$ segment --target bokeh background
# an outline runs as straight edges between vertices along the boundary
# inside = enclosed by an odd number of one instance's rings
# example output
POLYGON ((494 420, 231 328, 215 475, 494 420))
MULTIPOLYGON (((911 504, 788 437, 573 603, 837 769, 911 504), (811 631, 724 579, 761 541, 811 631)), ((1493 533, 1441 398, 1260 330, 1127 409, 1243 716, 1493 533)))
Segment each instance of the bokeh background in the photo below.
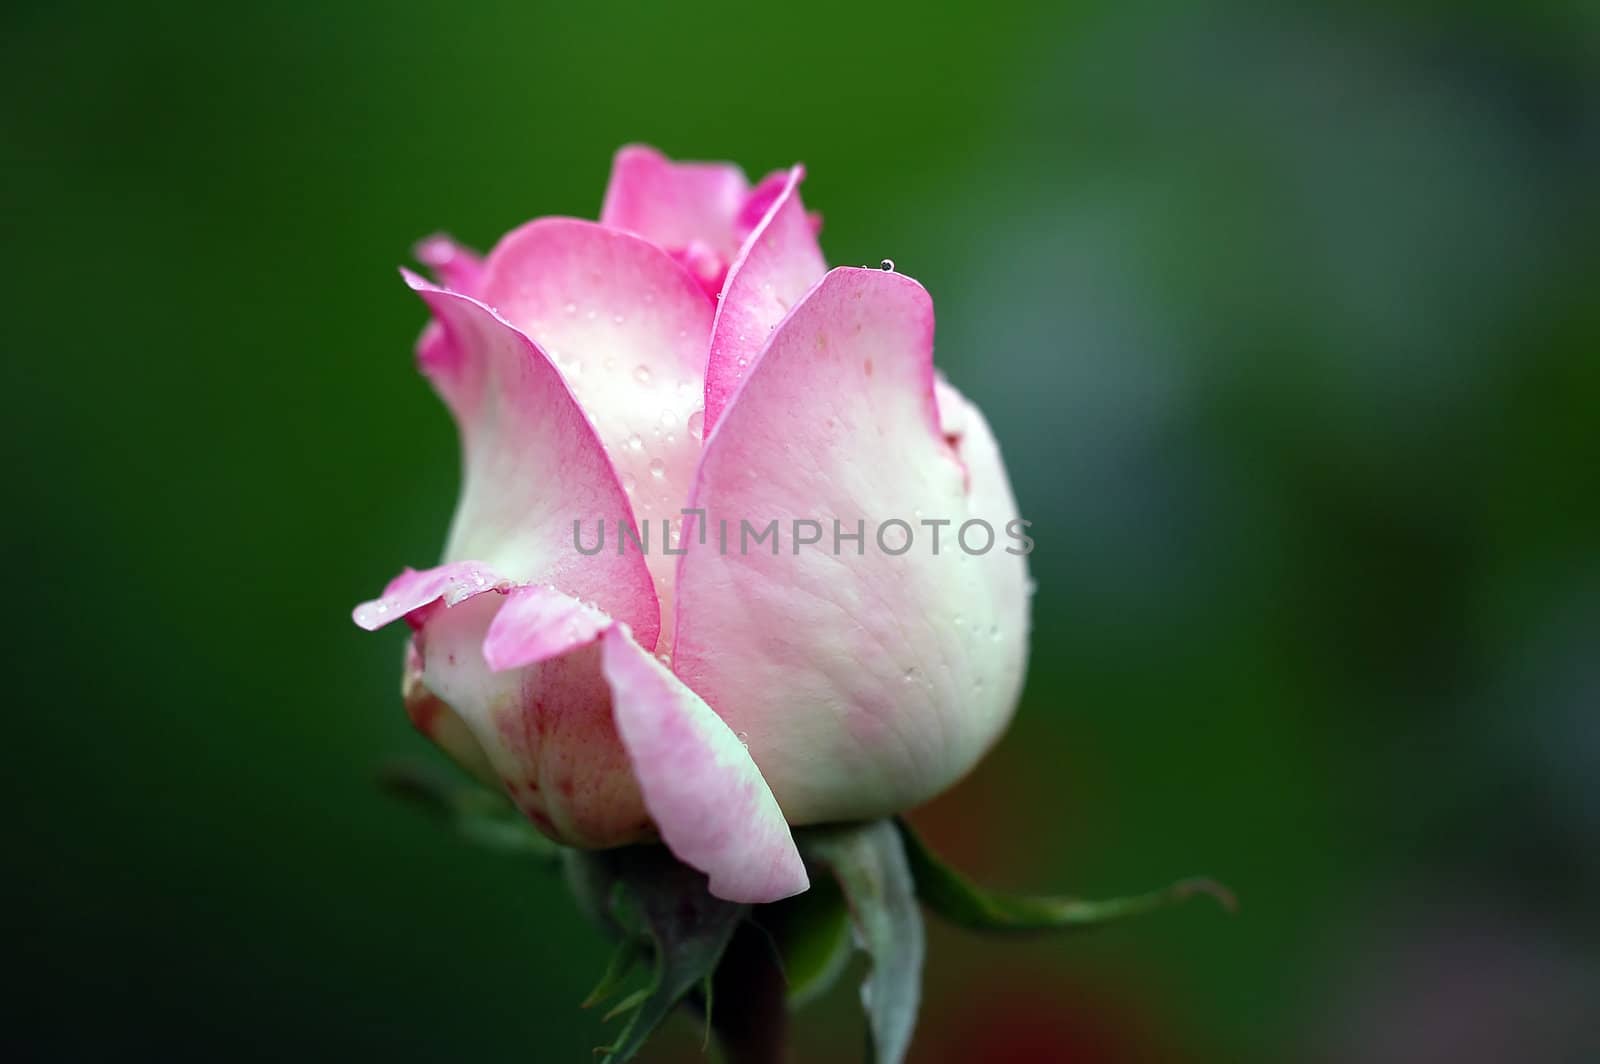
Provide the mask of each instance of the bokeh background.
MULTIPOLYGON (((832 262, 894 260, 935 294, 941 365, 992 417, 1039 544, 1033 669, 1015 728, 989 763, 915 819, 952 860, 993 885, 1114 895, 1203 871, 1230 882, 1244 902, 1236 918, 1197 905, 1080 938, 993 941, 935 928, 916 1062, 1600 1061, 1600 108, 1600 8, 1579 4, 992 4, 966 15, 856 3, 744 6, 104 3, 13 0, 0 15, 0 226, 4 283, 5 560, 15 578, 5 633, 6 1023, 10 1059, 586 1060, 609 1031, 578 1007, 607 952, 552 879, 461 844, 379 794, 372 779, 386 757, 429 753, 407 727, 395 693, 400 636, 358 633, 347 612, 401 567, 437 557, 458 476, 453 427, 410 363, 423 309, 394 275, 412 240, 441 227, 482 248, 528 216, 596 213, 613 149, 640 139, 682 158, 736 158, 754 175, 803 159, 832 262)), ((863 1035, 853 985, 843 985, 802 1016, 797 1061, 856 1059, 863 1035)), ((700 1060, 697 1029, 671 1026, 647 1060, 700 1060)))

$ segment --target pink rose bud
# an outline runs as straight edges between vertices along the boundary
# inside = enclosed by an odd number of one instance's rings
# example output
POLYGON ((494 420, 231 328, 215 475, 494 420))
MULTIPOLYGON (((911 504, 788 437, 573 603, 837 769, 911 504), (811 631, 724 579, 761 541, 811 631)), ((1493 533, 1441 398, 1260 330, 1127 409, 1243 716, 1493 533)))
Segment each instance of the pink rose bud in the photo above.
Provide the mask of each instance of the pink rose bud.
POLYGON ((969 771, 1007 726, 1023 679, 1029 619, 1026 537, 995 440, 981 414, 933 369, 933 308, 927 291, 891 267, 827 269, 798 189, 803 168, 773 174, 752 189, 734 165, 673 163, 647 147, 624 147, 617 156, 599 223, 544 217, 509 233, 483 261, 441 236, 418 249, 446 287, 404 274, 433 315, 417 346, 420 366, 457 419, 464 458, 463 484, 442 565, 403 573, 354 616, 368 630, 404 617, 412 631, 403 686, 413 723, 477 776, 498 782, 543 832, 574 847, 599 848, 658 838, 730 901, 767 902, 805 890, 808 881, 789 826, 884 817, 933 797, 969 771))

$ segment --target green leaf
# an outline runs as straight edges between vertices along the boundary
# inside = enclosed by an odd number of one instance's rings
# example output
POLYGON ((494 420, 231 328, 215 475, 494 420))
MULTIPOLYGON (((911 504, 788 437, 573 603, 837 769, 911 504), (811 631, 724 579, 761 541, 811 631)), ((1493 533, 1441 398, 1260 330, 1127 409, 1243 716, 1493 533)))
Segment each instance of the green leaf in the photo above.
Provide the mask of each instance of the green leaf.
POLYGON ((424 766, 408 762, 398 762, 385 767, 379 777, 380 786, 391 795, 410 804, 436 819, 471 843, 504 854, 527 857, 554 864, 561 859, 564 848, 541 834, 505 797, 476 784, 462 784, 424 766))
POLYGON ((705 876, 676 861, 662 846, 641 846, 583 855, 588 883, 610 899, 610 919, 624 936, 642 936, 653 947, 654 961, 647 984, 622 1000, 605 1018, 627 1015, 625 1026, 611 1045, 601 1048, 604 1064, 615 1064, 632 1058, 662 1021, 692 991, 703 986, 720 961, 739 922, 747 915, 749 907, 713 897, 707 890, 705 876))
POLYGON ((905 1058, 916 1022, 925 947, 921 917, 901 836, 891 821, 883 820, 861 825, 812 829, 795 833, 802 852, 811 861, 827 866, 845 895, 858 947, 870 955, 871 969, 861 988, 876 1064, 899 1064, 905 1058))
POLYGON ((1231 913, 1236 907, 1234 896, 1227 888, 1208 878, 1189 878, 1146 893, 1105 900, 1089 900, 1068 896, 1012 896, 989 892, 969 882, 930 852, 907 823, 900 819, 899 827, 918 896, 929 908, 953 924, 979 931, 1029 931, 1086 929, 1178 904, 1196 896, 1209 896, 1231 913))

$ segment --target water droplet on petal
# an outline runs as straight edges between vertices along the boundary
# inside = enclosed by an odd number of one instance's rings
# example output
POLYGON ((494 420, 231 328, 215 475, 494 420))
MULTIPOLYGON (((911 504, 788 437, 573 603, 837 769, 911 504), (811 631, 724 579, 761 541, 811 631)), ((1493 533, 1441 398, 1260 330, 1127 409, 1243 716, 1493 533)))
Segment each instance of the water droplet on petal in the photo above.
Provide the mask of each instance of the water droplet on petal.
POLYGON ((651 373, 648 367, 641 364, 635 368, 633 376, 635 380, 641 384, 648 384, 651 378, 651 373))
POLYGON ((690 436, 696 440, 701 440, 703 436, 704 415, 703 410, 697 410, 688 417, 687 426, 690 436))
POLYGON ((664 477, 665 462, 659 458, 655 458, 650 461, 649 466, 651 475, 658 478, 664 477))
POLYGON ((621 477, 621 483, 625 491, 630 495, 634 492, 636 485, 636 479, 632 474, 624 473, 621 477))
POLYGON ((643 449, 644 444, 642 439, 637 433, 629 436, 627 442, 627 446, 630 450, 639 451, 643 449))
POLYGON ((567 302, 564 307, 565 313, 570 316, 576 315, 578 308, 574 302, 567 302))
POLYGON ((677 424, 677 414, 673 411, 669 409, 663 411, 660 416, 660 423, 663 428, 674 428, 677 424))

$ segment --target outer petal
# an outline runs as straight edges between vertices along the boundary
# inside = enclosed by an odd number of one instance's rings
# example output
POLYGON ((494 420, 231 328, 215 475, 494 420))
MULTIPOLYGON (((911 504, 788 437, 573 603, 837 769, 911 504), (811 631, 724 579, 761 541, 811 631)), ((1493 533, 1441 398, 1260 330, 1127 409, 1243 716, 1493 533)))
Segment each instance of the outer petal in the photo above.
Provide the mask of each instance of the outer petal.
POLYGON ((671 252, 680 252, 699 242, 728 262, 738 247, 735 224, 749 188, 744 172, 732 163, 672 162, 654 149, 643 145, 628 145, 616 153, 600 216, 601 224, 633 232, 671 252))
POLYGON ((708 705, 635 642, 622 627, 612 627, 602 639, 602 665, 613 694, 616 724, 633 763, 647 806, 665 842, 680 859, 709 875, 711 893, 734 902, 767 903, 804 891, 810 884, 780 807, 744 745, 708 705))
POLYGON ((381 597, 356 607, 352 617, 359 626, 371 632, 404 617, 416 621, 415 615, 438 600, 449 606, 486 591, 508 589, 512 583, 483 562, 459 561, 420 571, 407 568, 390 582, 381 597))
POLYGON ((414 639, 422 662, 422 683, 460 717, 516 804, 537 826, 557 840, 583 847, 607 847, 651 838, 654 832, 610 710, 609 690, 601 674, 598 646, 564 639, 562 633, 574 614, 585 616, 589 611, 575 600, 550 593, 540 614, 516 617, 526 627, 512 641, 524 644, 542 643, 550 656, 518 668, 494 671, 485 650, 496 639, 513 639, 499 615, 510 600, 504 593, 489 593, 429 612, 414 639))
POLYGON ((446 560, 477 558, 515 583, 551 583, 637 626, 646 643, 659 631, 659 612, 644 559, 638 553, 601 550, 589 556, 579 552, 578 524, 585 530, 581 543, 592 545, 598 523, 613 530, 632 521, 627 497, 598 438, 552 363, 532 341, 476 300, 435 287, 408 273, 407 278, 431 308, 442 329, 431 338, 425 335, 420 355, 424 369, 455 414, 461 432, 464 455, 464 484, 445 554, 446 560))
MULTIPOLYGON (((1005 529, 1016 513, 996 449, 973 409, 962 410, 958 448, 945 438, 934 399, 931 304, 923 288, 901 274, 842 268, 829 274, 780 326, 708 441, 693 502, 737 529, 727 551, 693 536, 680 568, 675 669, 736 730, 747 736, 751 752, 791 823, 870 818, 894 812, 932 796, 969 770, 1009 720, 1021 684, 1028 616, 1025 563, 1005 529), (827 530, 822 544, 795 550, 785 527, 779 553, 738 544, 738 523, 814 518, 827 530), (996 538, 987 552, 968 554, 956 544, 958 530, 969 520, 987 521, 996 538), (834 520, 847 535, 863 522, 866 542, 835 541, 834 520), (914 526, 912 547, 896 557, 904 538, 892 519, 914 526), (927 521, 947 520, 935 555, 927 521)), ((966 537, 975 549, 986 539, 976 524, 966 537)))
POLYGON ((704 429, 709 433, 776 326, 790 310, 826 273, 826 265, 797 190, 805 169, 796 165, 776 183, 770 177, 751 195, 752 205, 768 204, 729 271, 717 309, 706 374, 704 429))
POLYGON ((418 242, 413 249, 414 258, 431 271, 445 287, 465 295, 475 295, 480 284, 483 266, 481 257, 446 234, 436 233, 418 242))
MULTIPOLYGON (((692 277, 660 249, 636 237, 591 223, 567 219, 542 219, 509 234, 489 257, 483 281, 483 299, 549 354, 586 412, 631 498, 634 515, 652 527, 647 560, 662 604, 662 618, 669 619, 675 558, 661 550, 662 519, 679 520, 701 447, 688 431, 688 421, 701 405, 705 354, 713 313, 712 303, 692 277)), ((648 631, 635 627, 642 642, 651 647, 648 631)), ((540 490, 558 495, 551 486, 540 485, 540 490)))
POLYGON ((745 747, 721 719, 609 616, 546 586, 508 587, 503 579, 459 565, 402 575, 389 588, 384 620, 405 614, 417 629, 407 661, 407 705, 417 725, 478 776, 498 777, 526 815, 554 838, 581 846, 614 846, 658 834, 681 860, 708 874, 713 894, 739 902, 770 902, 806 889, 806 873, 780 809, 745 747))

